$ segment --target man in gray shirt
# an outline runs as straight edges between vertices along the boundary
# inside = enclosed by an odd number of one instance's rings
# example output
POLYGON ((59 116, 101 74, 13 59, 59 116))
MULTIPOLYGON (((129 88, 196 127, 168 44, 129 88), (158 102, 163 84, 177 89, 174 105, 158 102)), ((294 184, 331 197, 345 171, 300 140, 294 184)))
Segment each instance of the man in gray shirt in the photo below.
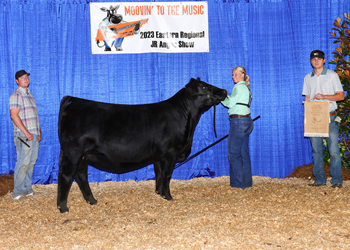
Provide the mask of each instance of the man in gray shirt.
MULTIPOLYGON (((338 74, 331 70, 324 68, 325 59, 323 51, 315 50, 310 53, 310 61, 314 70, 305 76, 302 94, 305 96, 305 101, 327 101, 331 102, 329 106, 330 117, 329 132, 329 137, 326 138, 331 161, 330 167, 331 183, 333 188, 341 188, 343 180, 342 175, 341 159, 339 147, 339 134, 340 120, 336 114, 337 105, 336 101, 344 100, 344 93, 338 74)), ((323 154, 323 137, 310 137, 313 153, 313 158, 314 162, 313 173, 315 177, 315 182, 308 185, 314 187, 326 185, 327 180, 325 176, 323 154)))

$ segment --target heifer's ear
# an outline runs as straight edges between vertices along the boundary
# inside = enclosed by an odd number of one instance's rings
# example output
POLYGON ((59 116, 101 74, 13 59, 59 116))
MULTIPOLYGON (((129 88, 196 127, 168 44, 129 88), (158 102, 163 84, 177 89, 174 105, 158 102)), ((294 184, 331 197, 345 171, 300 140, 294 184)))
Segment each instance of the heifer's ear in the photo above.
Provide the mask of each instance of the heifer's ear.
POLYGON ((103 7, 99 9, 105 12, 107 12, 109 10, 104 7, 103 7))
POLYGON ((189 83, 187 84, 186 84, 185 88, 191 92, 195 92, 197 91, 198 83, 199 83, 198 80, 197 80, 193 78, 191 78, 189 83))
POLYGON ((196 82, 200 82, 201 81, 199 77, 196 78, 198 79, 191 78, 189 82, 190 83, 196 82))
POLYGON ((189 88, 189 86, 193 84, 196 80, 193 78, 191 78, 189 82, 185 85, 185 88, 189 88))

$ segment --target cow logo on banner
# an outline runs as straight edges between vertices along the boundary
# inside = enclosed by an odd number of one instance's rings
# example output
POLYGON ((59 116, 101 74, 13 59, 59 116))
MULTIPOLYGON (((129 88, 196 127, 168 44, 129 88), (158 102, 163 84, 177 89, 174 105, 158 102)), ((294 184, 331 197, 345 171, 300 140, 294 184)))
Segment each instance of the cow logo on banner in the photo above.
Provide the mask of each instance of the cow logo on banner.
POLYGON ((91 46, 93 54, 145 53, 153 52, 168 53, 209 52, 208 15, 207 2, 197 2, 131 2, 109 3, 90 3, 91 31, 91 46))

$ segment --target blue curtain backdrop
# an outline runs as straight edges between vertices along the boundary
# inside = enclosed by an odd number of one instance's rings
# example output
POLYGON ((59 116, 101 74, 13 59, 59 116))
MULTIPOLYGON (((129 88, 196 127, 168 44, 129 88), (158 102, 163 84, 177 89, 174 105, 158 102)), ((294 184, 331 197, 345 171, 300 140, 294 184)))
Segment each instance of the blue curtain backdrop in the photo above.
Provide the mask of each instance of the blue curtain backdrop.
MULTIPOLYGON (((57 183, 58 159, 60 149, 57 132, 59 105, 63 96, 68 95, 104 102, 127 104, 141 104, 161 101, 170 97, 183 87, 194 76, 231 92, 233 85, 231 69, 242 64, 250 77, 253 97, 252 116, 260 115, 262 119, 256 120, 250 142, 253 175, 283 178, 299 165, 312 163, 312 154, 309 139, 303 137, 303 99, 301 95, 304 76, 312 70, 309 60, 309 53, 316 48, 325 51, 327 62, 331 60, 335 46, 329 35, 335 19, 350 11, 350 1, 346 0, 272 0, 208 1, 210 53, 202 53, 106 55, 92 55, 90 45, 90 23, 89 0, 0 0, 0 90, 1 112, 0 175, 13 173, 16 157, 8 99, 17 86, 14 75, 17 70, 24 69, 31 73, 30 89, 36 98, 43 136, 40 144, 39 157, 34 170, 33 183, 57 183)), ((173 179, 188 179, 201 176, 214 177, 229 175, 227 139, 177 169, 173 173, 173 179)), ((213 108, 203 115, 195 131, 192 153, 193 154, 229 133, 228 110, 219 104, 216 119, 218 138, 213 135, 213 108)), ((89 167, 89 182, 137 180, 154 179, 153 165, 140 170, 120 175, 103 172, 89 167)), ((331 64, 326 63, 326 67, 334 69, 331 64)))

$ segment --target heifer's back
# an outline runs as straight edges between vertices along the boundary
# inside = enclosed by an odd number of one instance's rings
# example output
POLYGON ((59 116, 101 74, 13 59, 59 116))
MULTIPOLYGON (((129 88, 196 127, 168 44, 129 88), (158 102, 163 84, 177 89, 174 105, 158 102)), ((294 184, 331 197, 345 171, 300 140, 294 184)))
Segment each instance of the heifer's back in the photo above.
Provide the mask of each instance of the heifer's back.
MULTIPOLYGON (((96 201, 92 196, 87 179, 87 166, 90 165, 100 169, 112 172, 122 173, 134 170, 153 163, 156 176, 156 192, 168 199, 172 199, 169 190, 169 183, 175 163, 184 159, 190 154, 194 131, 202 113, 225 98, 227 94, 226 90, 219 89, 200 80, 191 79, 189 84, 168 100, 157 103, 141 105, 129 105, 111 104, 92 101, 67 96, 62 99, 60 108, 59 121, 59 137, 61 146, 60 161, 60 170, 58 183, 59 195, 62 185, 68 187, 69 182, 76 178, 86 200, 92 204, 96 201)), ((59 203, 60 199, 66 202, 68 194, 63 191, 63 197, 58 199, 58 207, 65 206, 59 203)))
POLYGON ((59 137, 62 151, 70 151, 72 164, 77 164, 83 158, 91 165, 104 170, 120 173, 131 171, 152 163, 159 160, 171 151, 181 151, 188 143, 186 134, 190 133, 188 118, 183 112, 181 108, 172 105, 167 101, 153 104, 141 105, 125 105, 109 104, 90 101, 73 97, 66 97, 62 100, 59 121, 59 137), (101 158, 104 158, 101 164, 101 158))

